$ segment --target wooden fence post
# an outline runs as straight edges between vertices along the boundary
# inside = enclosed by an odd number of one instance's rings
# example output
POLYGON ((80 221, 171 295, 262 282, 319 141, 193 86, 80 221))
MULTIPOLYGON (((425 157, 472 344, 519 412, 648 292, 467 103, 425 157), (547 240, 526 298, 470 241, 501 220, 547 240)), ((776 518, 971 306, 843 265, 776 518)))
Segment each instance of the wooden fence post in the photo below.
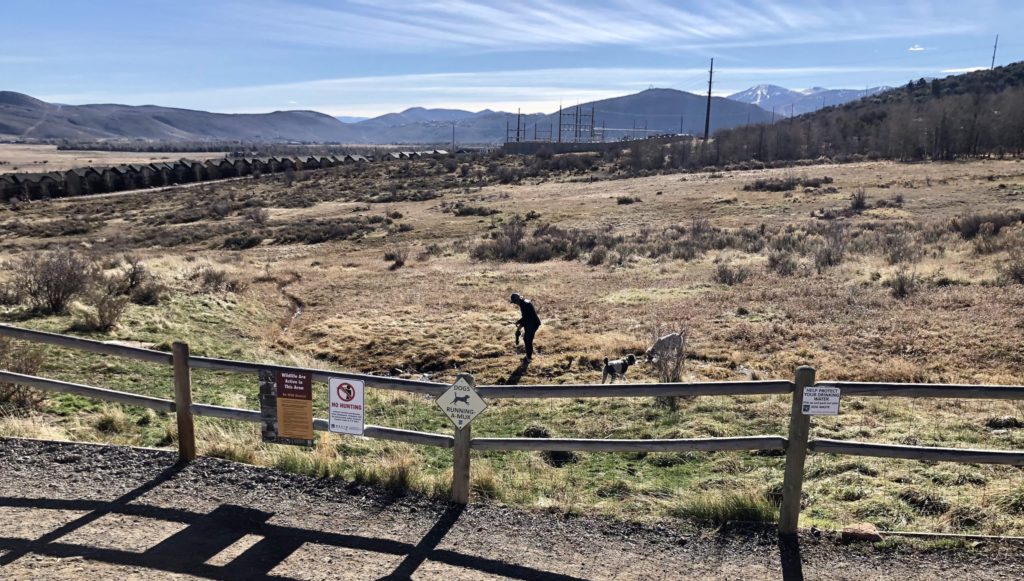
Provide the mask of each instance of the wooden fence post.
MULTIPOLYGON (((452 494, 452 501, 457 504, 465 505, 469 503, 471 477, 470 472, 470 455, 471 427, 468 423, 462 429, 456 428, 454 434, 454 446, 452 494)), ((458 374, 475 387, 475 381, 470 373, 458 374)))
POLYGON ((186 343, 174 342, 172 348, 175 394, 175 410, 177 422, 179 453, 179 461, 188 463, 196 458, 196 451, 192 405, 189 360, 189 348, 186 343))
POLYGON ((802 484, 809 437, 810 416, 802 413, 803 391, 805 387, 812 386, 815 382, 816 372, 814 368, 809 366, 801 366, 796 370, 786 453, 786 462, 779 522, 779 536, 793 536, 797 534, 801 506, 802 484))

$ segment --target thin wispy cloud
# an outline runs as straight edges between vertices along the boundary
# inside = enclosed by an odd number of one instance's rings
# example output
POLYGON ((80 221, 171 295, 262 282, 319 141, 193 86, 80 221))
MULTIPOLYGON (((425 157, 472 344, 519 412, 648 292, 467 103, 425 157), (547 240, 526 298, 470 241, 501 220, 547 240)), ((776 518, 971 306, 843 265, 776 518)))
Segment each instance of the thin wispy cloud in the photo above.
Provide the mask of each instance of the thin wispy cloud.
POLYGON ((918 44, 915 44, 906 49, 910 52, 922 52, 926 50, 926 49, 918 44))
POLYGON ((248 34, 254 30, 271 40, 296 44, 358 49, 370 47, 380 52, 411 52, 444 48, 455 50, 521 51, 558 47, 627 46, 652 50, 721 48, 891 38, 914 34, 939 34, 972 30, 974 25, 937 18, 927 18, 896 3, 887 9, 884 19, 849 4, 821 5, 798 5, 775 2, 699 2, 685 7, 653 0, 638 3, 622 0, 605 5, 525 0, 518 2, 473 2, 465 0, 439 0, 434 2, 393 4, 355 0, 333 7, 256 0, 227 6, 233 16, 244 20, 240 28, 248 34))

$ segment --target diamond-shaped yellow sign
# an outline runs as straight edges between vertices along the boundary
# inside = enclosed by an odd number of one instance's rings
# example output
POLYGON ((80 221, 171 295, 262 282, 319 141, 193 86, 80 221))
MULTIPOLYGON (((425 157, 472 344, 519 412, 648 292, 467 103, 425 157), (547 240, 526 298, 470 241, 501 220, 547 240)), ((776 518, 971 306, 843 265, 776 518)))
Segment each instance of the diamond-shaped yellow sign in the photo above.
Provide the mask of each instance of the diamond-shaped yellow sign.
POLYGON ((466 378, 460 376, 449 389, 436 399, 436 403, 451 420, 457 429, 461 429, 466 426, 488 406, 483 399, 478 395, 473 386, 466 378))

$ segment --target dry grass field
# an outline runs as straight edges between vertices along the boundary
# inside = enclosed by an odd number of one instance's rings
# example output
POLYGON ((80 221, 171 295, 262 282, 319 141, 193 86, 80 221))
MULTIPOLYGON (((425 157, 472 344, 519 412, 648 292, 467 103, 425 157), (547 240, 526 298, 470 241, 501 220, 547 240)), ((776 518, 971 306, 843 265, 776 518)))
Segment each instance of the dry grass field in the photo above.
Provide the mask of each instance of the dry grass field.
POLYGON ((223 153, 198 152, 178 153, 157 153, 102 151, 59 151, 56 146, 48 145, 9 144, 0 143, 0 173, 38 173, 65 170, 82 167, 104 167, 137 163, 169 162, 183 158, 206 159, 223 157, 223 153))
MULTIPOLYGON (((1024 384, 1024 163, 1012 159, 917 165, 872 162, 766 170, 625 177, 605 167, 499 183, 492 161, 426 161, 301 173, 294 182, 275 176, 161 191, 50 201, 0 208, 0 248, 9 267, 0 279, 15 282, 19 259, 65 247, 95 259, 110 277, 123 271, 126 253, 142 260, 155 296, 136 297, 111 331, 86 331, 95 301, 83 294, 64 315, 32 312, 13 287, 4 292, 3 322, 163 348, 186 339, 194 353, 449 381, 460 371, 472 372, 479 384, 599 382, 602 358, 642 352, 659 331, 689 330, 685 380, 790 379, 798 364, 814 365, 819 379, 1024 384), (538 356, 524 369, 513 345, 511 291, 533 298, 545 323, 537 337, 538 356), (767 179, 804 181, 790 191, 759 191, 767 179)), ((781 485, 783 457, 772 454, 580 454, 558 459, 536 453, 475 453, 473 483, 477 498, 567 512, 601 512, 626 518, 716 522, 728 518, 769 519, 781 485)), ((804 524, 833 527, 864 519, 887 529, 1024 534, 1024 479, 1017 468, 815 456, 809 459, 804 524)), ((676 412, 648 399, 498 401, 474 423, 474 435, 521 435, 528 427, 542 427, 554 436, 611 438, 730 436, 787 433, 788 396, 702 397, 680 402, 676 412)), ((1009 402, 845 398, 841 416, 815 420, 811 436, 928 445, 1024 449, 1024 408, 1009 402)), ((260 444, 256 426, 204 421, 199 425, 202 453, 444 495, 451 469, 448 452, 324 435, 313 452, 260 444)), ((173 420, 60 395, 0 421, 0 433, 168 446, 174 442, 173 420)), ((168 369, 48 349, 41 373, 89 384, 166 396, 171 390, 168 369)), ((448 433, 448 421, 423 397, 374 392, 367 422, 448 433)), ((257 386, 252 378, 196 371, 196 401, 255 407, 257 386)), ((628 382, 655 380, 652 368, 630 368, 628 382)))

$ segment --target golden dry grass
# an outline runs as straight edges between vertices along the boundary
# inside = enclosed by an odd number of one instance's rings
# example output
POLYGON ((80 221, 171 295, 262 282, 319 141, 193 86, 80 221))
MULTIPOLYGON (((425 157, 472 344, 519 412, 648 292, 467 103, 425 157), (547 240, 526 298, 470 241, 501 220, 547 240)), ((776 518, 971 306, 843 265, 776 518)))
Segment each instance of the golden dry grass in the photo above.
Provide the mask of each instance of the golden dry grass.
MULTIPOLYGON (((790 378, 798 364, 815 365, 819 379, 1024 384, 1024 286, 1000 281, 1000 270, 1022 227, 1010 226, 997 236, 1002 249, 984 254, 946 227, 956 216, 1024 209, 1024 163, 992 160, 966 163, 901 165, 882 162, 772 170, 589 181, 561 176, 518 185, 444 185, 442 174, 404 175, 399 167, 317 172, 289 186, 274 177, 166 192, 37 203, 0 213, 0 226, 34 225, 73 216, 103 221, 93 232, 56 237, 31 232, 0 237, 7 255, 55 243, 137 252, 173 293, 162 307, 134 307, 112 338, 154 344, 185 338, 196 353, 434 379, 448 382, 459 371, 473 372, 478 384, 597 382, 601 358, 642 352, 655 329, 690 329, 687 379, 790 378), (540 213, 539 223, 591 230, 610 227, 626 237, 704 218, 725 231, 795 232, 818 240, 816 210, 847 207, 850 193, 863 187, 872 203, 902 194, 904 204, 837 219, 852 237, 906 223, 925 254, 908 265, 922 284, 906 299, 895 298, 886 283, 898 269, 880 249, 851 245, 840 265, 817 272, 812 254, 798 255, 795 276, 779 276, 768 268, 769 250, 713 249, 690 261, 637 254, 589 267, 585 258, 534 263, 475 261, 468 250, 516 214, 540 213), (269 205, 270 223, 300 231, 312 221, 401 214, 401 218, 355 239, 279 246, 271 238, 246 251, 224 250, 218 229, 253 230, 241 213, 154 228, 151 220, 232 197, 269 205), (521 378, 509 323, 518 316, 506 300, 513 290, 535 299, 545 323, 538 337, 539 355, 521 378), (837 192, 743 192, 756 177, 787 174, 833 177, 837 192), (241 292, 204 291, 194 275, 204 269, 218 269, 247 283, 241 292), (388 191, 397 183, 409 190, 438 188, 441 198, 366 204, 366 196, 388 191), (733 287, 714 282, 714 271, 722 261, 750 269, 750 279, 733 287), (440 204, 459 201, 500 210, 496 217, 453 217, 440 204), (393 271, 382 255, 397 244, 411 249, 406 265, 393 271), (170 231, 205 234, 197 242, 156 248, 170 231), (622 207, 615 198, 629 195, 642 201, 622 207), (294 297, 303 303, 301 315, 292 320, 294 297)), ((670 515, 703 508, 710 514, 736 506, 761 510, 781 480, 781 458, 746 454, 582 456, 578 463, 554 468, 538 454, 474 454, 474 489, 478 496, 518 505, 630 515, 670 515), (723 504, 689 498, 736 486, 749 493, 723 504)), ((812 457, 808 470, 808 521, 830 526, 864 518, 893 529, 1024 531, 1024 517, 1010 509, 1022 483, 1016 469, 812 457), (921 499, 938 496, 945 510, 935 515, 921 499), (983 521, 964 520, 970 506, 987 514, 983 521)), ((564 437, 686 437, 785 434, 788 398, 764 397, 688 399, 674 414, 645 399, 601 400, 496 401, 474 425, 474 434, 512 436, 537 423, 564 437)), ((443 495, 451 465, 447 452, 352 439, 327 438, 311 453, 261 445, 255 428, 204 422, 199 435, 203 453, 391 486, 396 483, 443 495)), ((988 428, 991 417, 1024 418, 1020 405, 1006 402, 913 401, 846 399, 839 418, 815 420, 815 436, 928 445, 1022 448, 1017 430, 988 428)), ((450 429, 429 401, 417 396, 372 392, 369 407, 372 423, 432 431, 450 429)), ((243 379, 196 373, 197 400, 233 405, 255 406, 254 387, 243 379)), ((172 431, 104 433, 91 415, 78 436, 150 444, 172 441, 172 431)), ((95 368, 88 382, 105 385, 132 374, 95 368)), ((642 364, 630 370, 628 381, 653 380, 653 370, 642 364)), ((59 319, 20 321, 59 331, 65 323, 59 319)), ((71 375, 70 364, 52 365, 57 374, 71 375)), ((114 413, 102 425, 122 426, 114 413)))

